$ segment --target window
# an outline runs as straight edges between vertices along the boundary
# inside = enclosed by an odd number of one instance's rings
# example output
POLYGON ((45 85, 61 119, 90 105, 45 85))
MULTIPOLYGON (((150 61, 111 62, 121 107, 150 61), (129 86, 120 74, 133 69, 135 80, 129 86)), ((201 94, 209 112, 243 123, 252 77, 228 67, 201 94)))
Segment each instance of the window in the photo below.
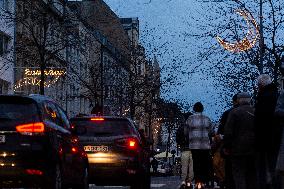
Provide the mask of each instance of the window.
POLYGON ((62 125, 59 114, 54 104, 50 102, 48 102, 44 104, 44 112, 45 116, 44 116, 46 120, 50 121, 60 126, 62 126, 62 125))
POLYGON ((8 8, 8 0, 0 0, 0 8, 7 10, 8 8))
POLYGON ((31 100, 26 98, 18 97, 7 96, 5 97, 1 97, 0 104, 0 118, 1 116, 0 128, 3 129, 3 128, 7 129, 7 127, 12 127, 16 125, 21 124, 35 122, 41 121, 39 116, 37 107, 35 103, 31 100))
POLYGON ((6 52, 7 54, 8 48, 9 37, 7 35, 3 34, 0 33, 0 56, 3 56, 6 52))
POLYGON ((130 135, 135 133, 135 131, 132 126, 129 122, 128 120, 118 119, 106 119, 103 121, 91 121, 88 119, 74 119, 70 121, 77 129, 79 136, 85 136, 100 137, 119 136, 130 135), (82 132, 84 130, 87 132, 82 132))
POLYGON ((64 128, 66 129, 70 129, 70 124, 68 119, 66 115, 62 109, 58 106, 57 107, 57 108, 59 112, 63 125, 64 128))

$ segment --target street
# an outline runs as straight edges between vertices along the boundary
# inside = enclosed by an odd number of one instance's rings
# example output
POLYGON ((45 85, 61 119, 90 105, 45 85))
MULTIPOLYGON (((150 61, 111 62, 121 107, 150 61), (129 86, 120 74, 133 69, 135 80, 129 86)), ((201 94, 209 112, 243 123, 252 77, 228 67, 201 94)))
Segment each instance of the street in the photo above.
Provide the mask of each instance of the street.
MULTIPOLYGON (((180 183, 180 181, 179 177, 175 176, 170 176, 172 177, 152 177, 152 181, 151 188, 156 189, 154 188, 165 189, 177 189, 180 183)), ((91 189, 97 189, 112 188, 116 188, 127 189, 130 187, 114 186, 103 186, 101 187, 92 185, 91 189)))

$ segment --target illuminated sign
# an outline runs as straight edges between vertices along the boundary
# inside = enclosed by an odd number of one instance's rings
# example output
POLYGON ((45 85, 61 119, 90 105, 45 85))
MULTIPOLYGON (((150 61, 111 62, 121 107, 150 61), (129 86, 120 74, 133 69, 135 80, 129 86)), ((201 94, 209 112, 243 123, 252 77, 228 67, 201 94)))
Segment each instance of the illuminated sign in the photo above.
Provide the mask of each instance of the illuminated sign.
POLYGON ((248 30, 245 37, 241 40, 234 43, 231 43, 227 42, 220 37, 218 35, 216 38, 220 45, 225 49, 234 53, 244 52, 245 51, 249 50, 254 47, 258 40, 260 35, 259 31, 259 27, 257 22, 253 17, 249 11, 245 9, 237 9, 236 12, 238 14, 245 19, 248 29, 248 30))
MULTIPOLYGON (((14 89, 15 91, 20 88, 24 86, 32 85, 33 86, 40 86, 40 81, 41 71, 38 69, 35 70, 28 68, 24 70, 24 77, 17 82, 14 87, 14 89)), ((46 81, 44 81, 44 85, 45 87, 49 87, 53 84, 54 84, 58 81, 60 77, 64 76, 66 73, 66 71, 65 70, 47 69, 44 72, 45 78, 46 76, 46 81)))

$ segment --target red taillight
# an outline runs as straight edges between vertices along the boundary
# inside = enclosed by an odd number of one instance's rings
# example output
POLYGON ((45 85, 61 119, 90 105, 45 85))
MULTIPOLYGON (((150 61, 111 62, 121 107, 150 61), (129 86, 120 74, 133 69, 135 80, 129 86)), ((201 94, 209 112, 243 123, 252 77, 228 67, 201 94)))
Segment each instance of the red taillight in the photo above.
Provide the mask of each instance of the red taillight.
POLYGON ((116 144, 121 147, 122 147, 132 150, 137 150, 139 146, 138 140, 135 138, 126 138, 124 139, 120 139, 116 141, 116 144))
POLYGON ((34 123, 24 124, 16 126, 16 128, 17 132, 18 132, 25 135, 31 135, 35 134, 44 133, 44 123, 40 122, 38 122, 34 123))
POLYGON ((98 117, 94 118, 91 118, 91 121, 104 121, 104 118, 98 117))
POLYGON ((128 139, 128 148, 131 149, 136 149, 138 144, 137 145, 137 140, 135 139, 128 139))
POLYGON ((31 169, 26 169, 26 173, 30 175, 43 175, 43 172, 39 170, 31 169))
POLYGON ((74 154, 78 152, 78 149, 76 147, 72 147, 71 150, 73 154, 74 152, 74 154))

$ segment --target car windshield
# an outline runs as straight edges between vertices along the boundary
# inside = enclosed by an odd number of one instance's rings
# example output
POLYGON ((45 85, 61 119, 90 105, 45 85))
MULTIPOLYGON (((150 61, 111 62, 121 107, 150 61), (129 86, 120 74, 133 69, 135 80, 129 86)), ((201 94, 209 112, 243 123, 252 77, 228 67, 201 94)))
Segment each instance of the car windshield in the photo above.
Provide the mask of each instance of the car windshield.
POLYGON ((19 124, 33 122, 39 121, 39 117, 37 109, 36 104, 29 100, 28 101, 24 100, 6 99, 0 99, 0 127, 14 126, 15 124, 19 124))
POLYGON ((106 120, 101 121, 81 120, 73 120, 72 123, 75 127, 79 136, 113 136, 128 135, 133 134, 133 128, 132 130, 130 123, 126 120, 112 119, 108 119, 106 120))

